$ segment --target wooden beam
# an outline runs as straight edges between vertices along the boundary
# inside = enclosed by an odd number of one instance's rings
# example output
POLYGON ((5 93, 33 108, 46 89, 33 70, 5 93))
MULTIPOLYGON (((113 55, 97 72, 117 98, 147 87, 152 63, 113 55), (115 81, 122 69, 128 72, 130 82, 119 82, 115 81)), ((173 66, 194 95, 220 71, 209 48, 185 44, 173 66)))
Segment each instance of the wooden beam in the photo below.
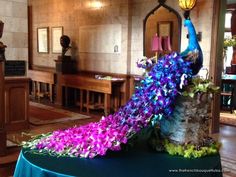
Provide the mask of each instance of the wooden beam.
POLYGON ((28 69, 32 69, 33 67, 33 17, 32 6, 28 6, 28 69))
POLYGON ((4 102, 4 72, 4 62, 0 60, 0 156, 4 156, 6 152, 6 138, 5 121, 5 114, 4 107, 5 109, 4 102))
POLYGON ((236 9, 236 4, 227 4, 227 9, 236 9))
MULTIPOLYGON (((211 57, 210 66, 211 64, 210 71, 210 76, 214 84, 218 86, 221 86, 221 76, 223 68, 223 50, 224 30, 225 15, 226 9, 226 0, 221 0, 223 1, 214 1, 213 11, 212 30, 211 50, 210 59, 211 57)), ((220 124, 219 120, 220 116, 220 93, 218 93, 213 96, 212 111, 211 133, 218 133, 220 124)))

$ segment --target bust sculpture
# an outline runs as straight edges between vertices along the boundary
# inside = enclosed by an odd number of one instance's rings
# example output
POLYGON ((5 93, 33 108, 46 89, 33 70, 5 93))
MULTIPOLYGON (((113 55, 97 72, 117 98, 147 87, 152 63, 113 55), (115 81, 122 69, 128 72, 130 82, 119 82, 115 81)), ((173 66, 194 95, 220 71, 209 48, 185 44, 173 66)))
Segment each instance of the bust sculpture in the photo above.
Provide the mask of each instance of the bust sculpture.
POLYGON ((71 48, 70 43, 70 38, 66 35, 62 35, 60 38, 60 43, 62 47, 62 54, 58 56, 58 59, 54 61, 56 61, 56 70, 58 73, 67 74, 75 74, 77 71, 76 64, 76 60, 70 58, 72 57, 68 55, 66 55, 66 52, 71 48))
POLYGON ((69 46, 70 42, 70 38, 66 35, 62 35, 60 38, 60 43, 62 47, 62 59, 63 59, 65 55, 69 48, 72 48, 69 46))

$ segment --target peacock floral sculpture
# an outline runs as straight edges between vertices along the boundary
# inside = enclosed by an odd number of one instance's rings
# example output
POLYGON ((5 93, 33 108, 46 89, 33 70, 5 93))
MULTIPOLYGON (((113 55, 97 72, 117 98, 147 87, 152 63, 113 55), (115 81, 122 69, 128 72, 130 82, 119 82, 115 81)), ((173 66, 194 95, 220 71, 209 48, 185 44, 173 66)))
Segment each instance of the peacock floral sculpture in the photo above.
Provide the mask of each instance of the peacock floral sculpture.
POLYGON ((202 52, 197 40, 195 29, 190 19, 186 19, 185 24, 189 32, 189 43, 187 48, 183 53, 179 54, 175 52, 164 56, 158 59, 157 63, 152 67, 150 71, 141 82, 140 86, 136 88, 135 92, 128 102, 115 113, 101 118, 100 122, 93 122, 86 125, 73 127, 63 130, 58 130, 51 133, 41 135, 27 142, 23 142, 23 148, 26 148, 35 153, 45 153, 58 156, 65 156, 87 158, 93 158, 96 156, 104 156, 108 150, 115 151, 121 150, 122 145, 127 143, 131 138, 142 130, 153 125, 160 122, 161 119, 168 119, 174 109, 174 105, 177 97, 180 93, 180 85, 182 86, 187 85, 192 76, 198 73, 198 72, 202 66, 202 52))

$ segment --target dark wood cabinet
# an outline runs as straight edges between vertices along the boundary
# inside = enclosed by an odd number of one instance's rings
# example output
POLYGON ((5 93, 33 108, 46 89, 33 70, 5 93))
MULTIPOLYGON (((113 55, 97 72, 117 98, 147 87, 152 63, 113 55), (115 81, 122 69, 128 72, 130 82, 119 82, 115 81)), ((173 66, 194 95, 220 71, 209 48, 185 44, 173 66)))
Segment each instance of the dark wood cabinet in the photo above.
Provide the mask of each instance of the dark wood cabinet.
POLYGON ((56 67, 56 71, 57 73, 68 74, 76 74, 77 72, 76 60, 71 59, 71 56, 64 56, 63 58, 60 56, 58 56, 58 60, 55 60, 56 67))
POLYGON ((7 131, 27 129, 29 127, 28 120, 28 116, 29 116, 28 112, 29 106, 29 78, 23 77, 5 77, 5 127, 7 131))

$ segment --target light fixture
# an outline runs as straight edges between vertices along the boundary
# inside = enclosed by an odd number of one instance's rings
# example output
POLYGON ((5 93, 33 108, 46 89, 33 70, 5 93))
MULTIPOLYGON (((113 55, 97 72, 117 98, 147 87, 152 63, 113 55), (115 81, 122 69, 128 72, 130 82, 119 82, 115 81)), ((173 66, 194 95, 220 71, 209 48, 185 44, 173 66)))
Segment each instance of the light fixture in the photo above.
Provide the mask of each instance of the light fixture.
POLYGON ((194 7, 196 5, 196 1, 198 0, 179 0, 179 6, 182 7, 180 8, 184 10, 184 15, 185 19, 190 19, 190 12, 194 7))
POLYGON ((179 5, 181 8, 182 9, 186 11, 191 11, 189 10, 193 9, 194 5, 195 7, 196 1, 197 0, 179 0, 179 5))
POLYGON ((95 1, 90 2, 90 7, 93 9, 101 9, 103 7, 103 3, 100 1, 95 0, 95 1))

